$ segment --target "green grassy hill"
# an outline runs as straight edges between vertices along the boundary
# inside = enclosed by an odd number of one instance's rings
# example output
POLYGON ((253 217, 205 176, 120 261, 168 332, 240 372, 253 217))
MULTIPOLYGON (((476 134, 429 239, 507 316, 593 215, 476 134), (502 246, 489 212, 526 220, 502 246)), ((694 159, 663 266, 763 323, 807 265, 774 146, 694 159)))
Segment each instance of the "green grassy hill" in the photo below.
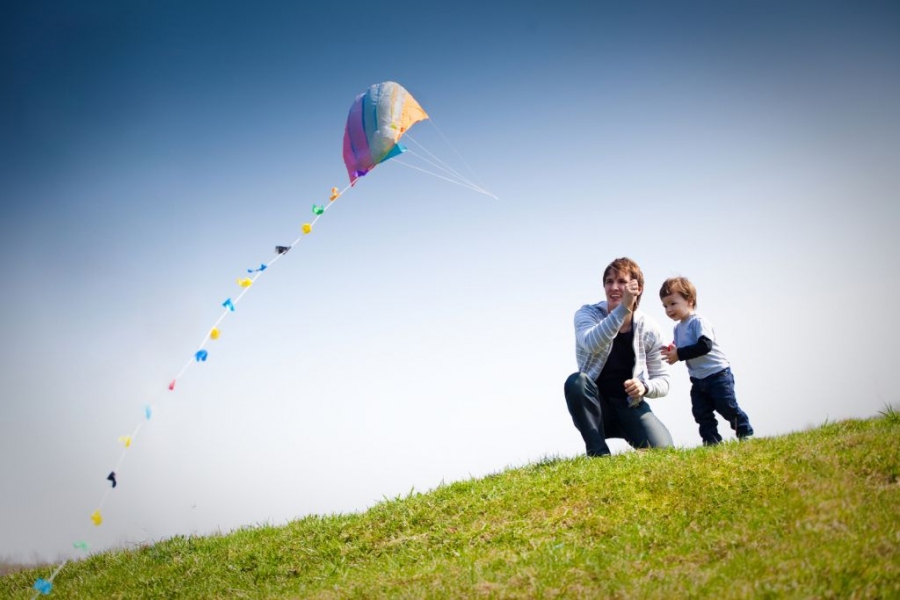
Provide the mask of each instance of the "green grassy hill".
MULTIPOLYGON (((51 598, 866 598, 900 598, 900 415, 889 409, 876 419, 833 423, 805 432, 708 448, 623 453, 608 459, 555 459, 385 502, 361 514, 307 517, 284 526, 251 528, 220 536, 176 538, 138 549, 109 552, 66 565, 56 578, 51 598)), ((0 577, 0 597, 31 598, 36 577, 50 577, 51 567, 21 571, 0 577)))

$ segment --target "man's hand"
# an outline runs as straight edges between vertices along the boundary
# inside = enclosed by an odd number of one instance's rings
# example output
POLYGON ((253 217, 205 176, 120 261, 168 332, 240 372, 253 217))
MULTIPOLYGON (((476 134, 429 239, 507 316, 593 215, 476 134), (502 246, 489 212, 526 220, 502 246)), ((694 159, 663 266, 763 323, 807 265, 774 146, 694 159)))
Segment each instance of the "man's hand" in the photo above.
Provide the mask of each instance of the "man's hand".
POLYGON ((637 298, 640 295, 641 291, 638 281, 635 279, 631 279, 625 286, 623 292, 623 297, 622 302, 629 310, 633 311, 635 307, 637 298))
POLYGON ((639 379, 629 379, 624 382, 624 389, 629 398, 641 398, 647 391, 647 389, 639 379))

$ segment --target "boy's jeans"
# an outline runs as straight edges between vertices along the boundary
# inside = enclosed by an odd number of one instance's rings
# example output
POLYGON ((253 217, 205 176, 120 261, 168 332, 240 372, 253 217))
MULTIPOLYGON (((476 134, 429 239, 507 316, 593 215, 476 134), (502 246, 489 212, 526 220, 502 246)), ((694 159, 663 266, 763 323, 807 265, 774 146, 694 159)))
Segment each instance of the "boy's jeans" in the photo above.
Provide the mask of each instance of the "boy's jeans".
POLYGON ((669 432, 663 424, 652 412, 646 401, 642 402, 632 409, 601 397, 596 383, 583 373, 578 372, 571 375, 565 382, 564 391, 569 411, 576 427, 585 440, 587 456, 603 456, 611 454, 605 439, 610 438, 624 438, 633 448, 661 448, 673 446, 673 441, 669 432))
POLYGON ((714 411, 719 413, 723 418, 727 420, 739 439, 753 435, 753 431, 747 415, 738 405, 734 390, 734 379, 730 366, 717 373, 701 379, 691 377, 692 385, 691 391, 692 413, 699 426, 699 433, 705 445, 713 445, 723 441, 717 430, 717 422, 714 411))

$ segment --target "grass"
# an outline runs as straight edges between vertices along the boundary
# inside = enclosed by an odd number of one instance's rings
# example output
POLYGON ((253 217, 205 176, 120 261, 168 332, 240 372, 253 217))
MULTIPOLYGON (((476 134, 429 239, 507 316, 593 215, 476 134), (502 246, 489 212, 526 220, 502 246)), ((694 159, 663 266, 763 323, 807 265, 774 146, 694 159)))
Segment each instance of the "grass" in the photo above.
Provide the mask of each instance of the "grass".
MULTIPOLYGON (((101 553, 66 565, 56 578, 51 598, 865 598, 900 598, 900 416, 890 408, 877 418, 830 423, 806 432, 704 448, 625 453, 604 459, 553 459, 479 479, 442 486, 432 492, 386 501, 360 514, 307 517, 279 527, 257 527, 209 537, 177 537, 142 548, 101 553)), ((31 598, 36 577, 49 577, 53 567, 12 572, 0 578, 0 597, 31 598)))

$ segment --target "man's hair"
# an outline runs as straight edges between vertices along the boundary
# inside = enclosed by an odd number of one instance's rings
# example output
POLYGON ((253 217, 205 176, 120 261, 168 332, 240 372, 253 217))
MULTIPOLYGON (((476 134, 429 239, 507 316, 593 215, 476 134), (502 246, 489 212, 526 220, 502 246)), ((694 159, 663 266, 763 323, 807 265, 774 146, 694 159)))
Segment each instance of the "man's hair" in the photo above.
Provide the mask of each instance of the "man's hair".
POLYGON ((688 303, 692 308, 696 308, 697 302, 697 292, 695 287, 687 278, 678 276, 666 279, 662 285, 659 293, 660 299, 673 294, 680 294, 688 303))
POLYGON ((632 259, 625 257, 620 257, 612 261, 605 269, 603 275, 603 279, 604 283, 611 271, 623 274, 637 280, 642 292, 637 297, 635 303, 635 309, 639 306, 641 298, 643 294, 644 286, 644 276, 639 266, 632 259))

